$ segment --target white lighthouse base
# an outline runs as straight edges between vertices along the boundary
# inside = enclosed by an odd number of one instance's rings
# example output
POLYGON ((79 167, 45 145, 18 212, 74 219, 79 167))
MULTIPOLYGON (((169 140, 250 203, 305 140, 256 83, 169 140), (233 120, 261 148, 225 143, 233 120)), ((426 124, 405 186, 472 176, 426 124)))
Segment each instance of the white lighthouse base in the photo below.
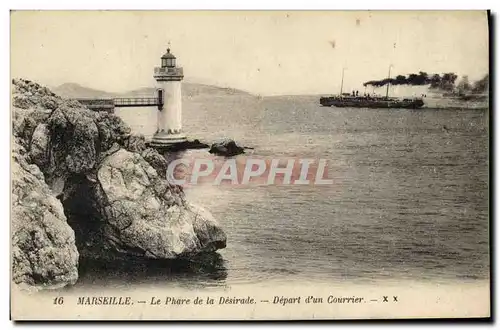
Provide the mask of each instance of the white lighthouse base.
POLYGON ((150 143, 150 146, 155 147, 166 147, 185 142, 187 141, 187 139, 185 135, 181 133, 173 134, 169 134, 163 131, 164 132, 159 132, 154 135, 150 143))

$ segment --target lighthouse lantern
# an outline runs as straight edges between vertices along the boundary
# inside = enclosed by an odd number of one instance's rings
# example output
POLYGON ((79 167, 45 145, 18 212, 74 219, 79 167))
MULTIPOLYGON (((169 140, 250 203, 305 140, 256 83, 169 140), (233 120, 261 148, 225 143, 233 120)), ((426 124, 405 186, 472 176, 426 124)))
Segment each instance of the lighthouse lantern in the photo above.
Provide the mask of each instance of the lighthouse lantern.
POLYGON ((161 61, 161 65, 164 69, 165 67, 169 68, 174 68, 176 65, 176 57, 172 54, 170 52, 170 48, 168 48, 166 53, 162 56, 161 61))

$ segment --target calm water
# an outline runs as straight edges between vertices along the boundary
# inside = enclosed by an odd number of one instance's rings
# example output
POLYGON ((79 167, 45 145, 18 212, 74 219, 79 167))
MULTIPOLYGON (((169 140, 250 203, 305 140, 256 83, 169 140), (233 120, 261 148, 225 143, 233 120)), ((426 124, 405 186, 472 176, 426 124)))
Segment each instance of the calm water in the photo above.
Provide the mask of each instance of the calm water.
MULTIPOLYGON (((122 283, 125 276, 133 282, 144 283, 173 282, 188 286, 229 285, 266 281, 327 282, 347 281, 352 283, 409 280, 442 282, 489 279, 488 213, 488 110, 431 110, 340 109, 319 107, 315 97, 275 97, 263 98, 228 96, 218 98, 200 96, 184 101, 184 129, 191 137, 209 141, 223 137, 231 137, 241 144, 254 147, 254 154, 263 157, 295 157, 329 159, 329 177, 334 179, 334 185, 318 187, 273 186, 245 188, 202 186, 187 189, 188 198, 212 211, 228 235, 227 248, 207 264, 166 271, 164 266, 153 267, 137 266, 124 276, 124 269, 104 270, 98 275, 83 266, 82 281, 92 283, 122 283)), ((150 109, 120 110, 119 115, 137 131, 149 136, 155 131, 156 112, 150 109)))

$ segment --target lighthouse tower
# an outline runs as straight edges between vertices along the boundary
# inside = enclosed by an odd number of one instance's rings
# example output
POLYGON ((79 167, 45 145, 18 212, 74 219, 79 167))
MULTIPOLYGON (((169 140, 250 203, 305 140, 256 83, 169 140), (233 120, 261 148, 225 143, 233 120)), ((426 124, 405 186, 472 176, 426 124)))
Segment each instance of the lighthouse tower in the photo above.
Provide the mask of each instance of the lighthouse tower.
POLYGON ((182 68, 176 66, 176 57, 170 51, 169 47, 166 52, 161 58, 161 67, 155 67, 154 72, 154 77, 157 82, 157 96, 159 100, 157 126, 157 130, 152 139, 151 146, 167 146, 186 141, 186 137, 182 132, 182 109, 181 82, 184 76, 182 68))

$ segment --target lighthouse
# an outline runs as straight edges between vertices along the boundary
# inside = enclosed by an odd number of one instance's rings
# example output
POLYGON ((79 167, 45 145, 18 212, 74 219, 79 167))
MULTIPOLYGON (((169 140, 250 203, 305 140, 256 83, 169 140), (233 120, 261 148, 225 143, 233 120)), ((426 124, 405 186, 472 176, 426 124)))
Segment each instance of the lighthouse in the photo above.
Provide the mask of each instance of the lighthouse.
POLYGON ((154 69, 154 77, 157 82, 158 114, 157 115, 157 130, 151 141, 151 145, 160 147, 169 146, 186 141, 186 137, 182 131, 182 103, 181 84, 184 76, 182 67, 176 67, 176 58, 171 52, 169 47, 166 52, 161 58, 161 66, 154 69))

